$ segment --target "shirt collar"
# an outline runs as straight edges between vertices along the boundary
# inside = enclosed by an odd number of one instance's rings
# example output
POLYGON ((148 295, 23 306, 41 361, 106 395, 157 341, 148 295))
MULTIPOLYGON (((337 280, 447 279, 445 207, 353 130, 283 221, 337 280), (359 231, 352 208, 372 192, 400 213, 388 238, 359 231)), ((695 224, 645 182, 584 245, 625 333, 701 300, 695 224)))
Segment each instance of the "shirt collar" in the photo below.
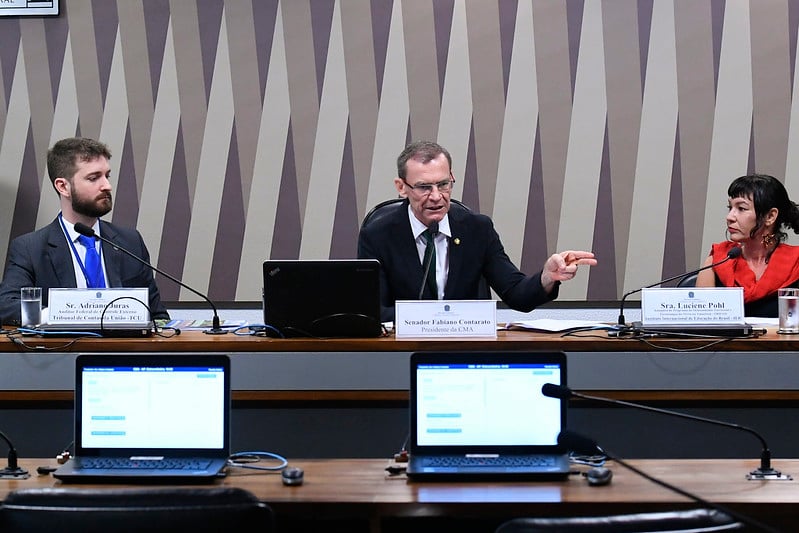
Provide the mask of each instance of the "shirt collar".
MULTIPOLYGON (((72 242, 77 242, 81 234, 76 231, 73 224, 68 221, 61 216, 63 227, 67 233, 67 238, 72 242)), ((92 228, 96 235, 100 235, 100 224, 98 218, 92 228)))
MULTIPOLYGON (((427 228, 423 223, 416 218, 409 204, 408 209, 408 214, 410 221, 414 240, 418 240, 421 235, 427 228)), ((439 223, 439 232, 447 237, 451 237, 451 232, 449 223, 448 212, 443 219, 439 223)))

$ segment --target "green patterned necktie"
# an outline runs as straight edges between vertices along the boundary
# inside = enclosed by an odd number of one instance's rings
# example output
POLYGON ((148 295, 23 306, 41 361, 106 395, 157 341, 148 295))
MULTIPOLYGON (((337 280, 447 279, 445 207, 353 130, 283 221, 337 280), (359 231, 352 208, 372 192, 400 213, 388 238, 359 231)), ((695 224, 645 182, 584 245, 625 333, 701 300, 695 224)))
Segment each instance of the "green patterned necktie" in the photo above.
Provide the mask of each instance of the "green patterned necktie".
POLYGON ((427 288, 430 293, 430 299, 438 299, 438 295, 436 279, 436 253, 434 240, 429 230, 425 230, 423 233, 426 243, 423 265, 430 265, 425 283, 427 288))

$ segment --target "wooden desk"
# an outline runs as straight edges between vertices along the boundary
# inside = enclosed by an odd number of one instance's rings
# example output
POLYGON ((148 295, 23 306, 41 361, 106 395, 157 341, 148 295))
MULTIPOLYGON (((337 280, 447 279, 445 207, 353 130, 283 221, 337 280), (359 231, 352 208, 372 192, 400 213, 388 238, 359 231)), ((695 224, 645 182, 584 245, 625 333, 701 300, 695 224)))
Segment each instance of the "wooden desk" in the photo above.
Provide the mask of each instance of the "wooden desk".
POLYGON ((799 373, 799 336, 778 335, 772 330, 757 339, 734 339, 717 342, 707 339, 611 339, 603 332, 579 337, 517 331, 500 331, 496 339, 397 339, 389 337, 370 339, 277 339, 232 335, 208 335, 193 330, 171 338, 89 338, 75 339, 26 337, 27 348, 0 338, 0 401, 72 400, 72 365, 78 352, 207 352, 232 354, 233 362, 233 399, 243 401, 366 401, 407 402, 408 376, 407 357, 413 351, 436 350, 504 351, 509 350, 561 350, 568 354, 570 387, 627 400, 708 401, 746 401, 799 400, 799 388, 792 377, 799 373))
MULTIPOLYGON (((290 463, 305 469, 305 484, 298 487, 284 487, 277 474, 235 469, 220 484, 245 488, 272 506, 282 523, 315 520, 357 521, 375 531, 394 521, 413 518, 438 518, 467 519, 474 524, 493 525, 515 516, 576 516, 666 510, 695 507, 692 501, 648 481, 618 465, 609 464, 615 474, 612 483, 604 487, 589 487, 581 477, 574 475, 568 481, 536 482, 422 483, 387 477, 384 471, 387 461, 379 459, 334 459, 330 460, 297 460, 290 463)), ((745 475, 758 466, 758 460, 637 460, 629 462, 647 473, 708 500, 728 507, 786 531, 795 531, 799 512, 799 483, 795 481, 747 481, 745 475)), ((13 490, 32 487, 85 486, 81 485, 64 485, 49 476, 36 476, 36 466, 55 463, 48 459, 26 459, 20 464, 32 472, 31 479, 0 482, 0 499, 13 490)), ((774 467, 794 477, 799 476, 799 460, 775 460, 774 467)))
POLYGON ((61 338, 24 337, 27 343, 40 349, 27 350, 6 339, 0 342, 0 353, 49 350, 76 352, 126 352, 135 351, 158 352, 339 352, 410 352, 428 350, 560 350, 568 352, 645 352, 679 350, 756 352, 769 351, 799 351, 799 335, 778 335, 775 328, 768 328, 767 333, 757 338, 730 339, 719 342, 707 338, 693 339, 673 338, 649 339, 645 342, 635 338, 609 338, 605 332, 584 332, 574 336, 524 331, 499 331, 496 339, 464 338, 420 339, 396 339, 393 335, 367 339, 335 338, 324 339, 306 338, 282 339, 228 334, 222 335, 208 335, 198 331, 187 331, 169 338, 154 336, 147 338, 104 338, 88 337, 78 339, 67 348, 60 348, 75 339, 61 338))
MULTIPOLYGON (((266 449, 292 456, 337 457, 384 457, 397 450, 407 433, 408 355, 416 350, 564 350, 568 357, 568 386, 590 394, 641 402, 655 401, 660 406, 742 424, 762 431, 776 457, 794 457, 799 446, 799 433, 783 422, 799 405, 799 338, 769 332, 759 339, 737 339, 717 343, 704 350, 685 352, 665 351, 703 348, 710 340, 663 339, 647 343, 631 339, 608 339, 604 333, 585 338, 515 331, 501 331, 496 339, 397 340, 392 337, 372 339, 275 339, 187 332, 170 339, 155 337, 143 339, 105 338, 80 339, 69 347, 62 346, 70 339, 28 337, 29 345, 47 348, 24 351, 7 339, 0 339, 0 429, 11 431, 18 450, 27 455, 55 455, 70 440, 75 357, 82 352, 206 352, 231 354, 234 409, 232 441, 233 449, 266 449), (277 432, 272 427, 288 428, 277 432)), ((609 448, 629 457, 742 457, 752 452, 753 441, 749 436, 705 437, 707 429, 694 424, 689 431, 693 441, 672 443, 673 431, 687 431, 675 421, 644 413, 632 413, 575 400, 569 413, 570 426, 602 440, 609 448)))

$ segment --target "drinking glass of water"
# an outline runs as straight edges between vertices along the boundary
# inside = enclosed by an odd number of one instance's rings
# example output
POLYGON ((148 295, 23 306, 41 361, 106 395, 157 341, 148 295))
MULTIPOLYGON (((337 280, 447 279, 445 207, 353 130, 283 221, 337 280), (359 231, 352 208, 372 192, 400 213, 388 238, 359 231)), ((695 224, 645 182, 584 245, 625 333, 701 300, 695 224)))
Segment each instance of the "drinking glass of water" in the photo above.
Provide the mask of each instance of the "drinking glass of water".
POLYGON ((779 288, 778 293, 779 323, 779 328, 777 332, 780 334, 795 334, 799 333, 799 288, 779 288))
POLYGON ((24 287, 20 289, 21 315, 21 325, 25 327, 38 326, 41 322, 41 303, 42 289, 39 287, 24 287))

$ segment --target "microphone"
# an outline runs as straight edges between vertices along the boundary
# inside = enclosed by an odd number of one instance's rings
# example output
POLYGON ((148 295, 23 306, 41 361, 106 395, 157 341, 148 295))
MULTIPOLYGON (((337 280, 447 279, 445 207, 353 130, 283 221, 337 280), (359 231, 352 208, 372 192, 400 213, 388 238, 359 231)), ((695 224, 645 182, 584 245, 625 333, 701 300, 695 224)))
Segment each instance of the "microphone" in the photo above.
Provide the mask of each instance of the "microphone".
POLYGON ((547 383, 542 386, 542 394, 548 397, 562 399, 567 399, 574 397, 640 409, 716 425, 744 431, 753 435, 760 441, 762 448, 759 468, 751 472, 748 477, 751 480, 784 479, 789 477, 771 467, 771 453, 765 440, 759 433, 750 428, 736 424, 658 408, 626 401, 588 395, 576 392, 565 386, 547 383))
MULTIPOLYGON (((594 440, 575 432, 568 430, 563 430, 557 437, 557 444, 564 449, 583 455, 602 455, 646 479, 658 485, 690 499, 705 507, 714 509, 760 531, 764 531, 772 533, 780 533, 776 529, 749 517, 740 514, 722 505, 708 501, 686 490, 673 485, 646 473, 617 456, 600 447, 594 440)), ((552 387, 558 388, 554 384, 552 387)))
POLYGON ((28 471, 19 467, 17 451, 8 437, 0 430, 0 437, 5 441, 9 448, 8 459, 8 465, 6 468, 0 469, 0 479, 15 478, 24 478, 28 477, 28 471))
POLYGON ((739 247, 734 247, 729 250, 726 257, 720 261, 683 274, 681 274, 664 279, 650 285, 633 290, 626 293, 623 296, 620 303, 620 310, 618 320, 618 326, 622 327, 626 327, 626 322, 623 311, 624 311, 624 304, 627 297, 643 290, 643 289, 650 288, 682 278, 694 275, 700 272, 720 265, 731 259, 734 259, 740 257, 742 253, 742 249, 739 247))
POLYGON ((205 295, 201 293, 179 280, 173 276, 154 266, 148 262, 110 240, 95 233, 93 229, 78 221, 74 226, 75 230, 82 235, 95 238, 110 245, 115 249, 120 251, 156 272, 164 276, 172 281, 204 299, 211 307, 213 311, 213 319, 212 328, 203 331, 207 334, 225 334, 228 332, 222 328, 215 304, 205 295))
MULTIPOLYGON (((421 286, 418 295, 417 299, 421 300, 423 295, 424 290, 431 266, 434 254, 432 253, 428 255, 424 270, 421 286)), ((426 230, 430 233, 432 239, 434 240, 438 233, 439 232, 438 227, 439 225, 437 221, 432 221, 426 230)), ((435 246, 434 242, 432 246, 435 246)))

